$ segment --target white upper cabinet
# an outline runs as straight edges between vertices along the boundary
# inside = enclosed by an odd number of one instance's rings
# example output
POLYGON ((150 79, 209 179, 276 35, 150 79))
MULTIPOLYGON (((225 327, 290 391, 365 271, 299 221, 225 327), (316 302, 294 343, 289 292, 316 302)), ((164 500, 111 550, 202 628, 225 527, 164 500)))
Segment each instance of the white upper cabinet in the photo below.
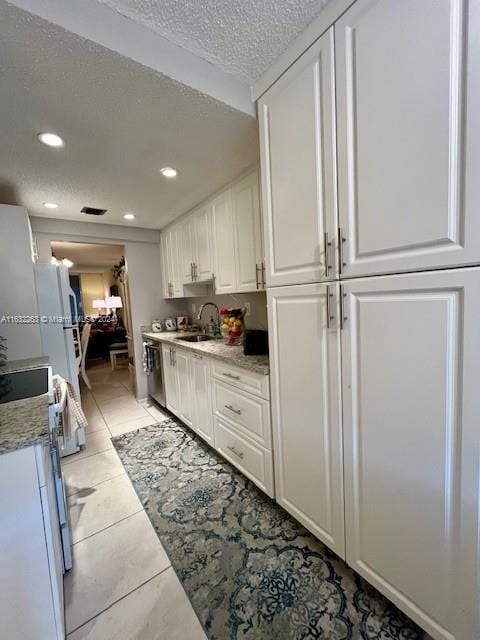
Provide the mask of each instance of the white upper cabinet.
POLYGON ((343 484, 343 463, 339 381, 340 359, 340 339, 335 310, 336 291, 339 285, 311 284, 292 287, 269 288, 267 295, 269 320, 272 424, 274 446, 276 499, 280 504, 341 557, 345 556, 343 484), (299 318, 305 338, 298 338, 299 318))
POLYGON ((189 216, 180 223, 181 245, 182 277, 182 283, 188 283, 193 282, 195 278, 194 274, 195 252, 194 243, 195 245, 195 221, 193 216, 189 216))
POLYGON ((223 191, 190 214, 162 232, 161 241, 164 276, 163 294, 165 298, 198 296, 206 295, 206 282, 214 279, 215 293, 229 293, 255 291, 264 289, 265 283, 259 195, 258 173, 256 169, 229 188, 223 191), (204 283, 204 288, 200 290, 201 283, 204 283))
POLYGON ((469 28, 466 21, 467 2, 462 0, 359 0, 335 23, 339 207, 339 223, 343 233, 343 276, 351 276, 418 270, 480 262, 480 160, 480 91, 479 2, 469 2, 469 28))
POLYGON ((334 240, 337 232, 336 205, 334 76, 334 40, 332 27, 266 92, 259 102, 259 114, 266 276, 266 286, 306 283, 335 278, 334 240))
POLYGON ((161 250, 163 255, 164 281, 164 297, 174 298, 177 297, 183 297, 182 258, 182 231, 181 226, 177 225, 168 228, 163 234, 162 232, 161 250))
POLYGON ((234 221, 236 273, 236 292, 247 292, 264 289, 263 279, 264 275, 263 254, 260 213, 258 172, 256 170, 232 187, 231 194, 234 221))
POLYGON ((480 315, 480 269, 465 269, 352 280, 344 284, 346 321, 342 336, 342 359, 347 561, 351 566, 417 622, 437 640, 472 640, 480 637, 478 613, 479 555, 479 436, 480 410, 478 396, 480 337, 478 326, 480 315))
POLYGON ((225 191, 215 198, 212 202, 212 228, 214 243, 214 257, 215 290, 216 294, 231 293, 236 291, 236 269, 235 246, 234 218, 232 204, 230 195, 230 191, 225 191))
POLYGON ((171 263, 169 257, 169 247, 168 232, 162 232, 161 237, 160 243, 160 247, 162 271, 162 295, 165 299, 171 297, 171 263))
POLYGON ((187 217, 180 223, 182 231, 182 279, 184 284, 200 281, 210 280, 212 276, 211 223, 210 204, 205 205, 187 217))
POLYGON ((194 259, 194 274, 196 280, 203 281, 211 279, 213 270, 213 251, 211 237, 211 205, 207 203, 195 212, 193 217, 194 223, 194 229, 193 233, 195 250, 194 259))

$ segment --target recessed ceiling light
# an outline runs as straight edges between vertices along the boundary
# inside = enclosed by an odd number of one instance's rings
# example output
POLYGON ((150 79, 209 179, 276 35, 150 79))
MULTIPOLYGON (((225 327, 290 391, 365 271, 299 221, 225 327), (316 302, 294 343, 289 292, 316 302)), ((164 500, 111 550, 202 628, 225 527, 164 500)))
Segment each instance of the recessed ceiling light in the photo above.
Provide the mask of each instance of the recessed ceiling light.
POLYGON ((135 219, 135 215, 131 213, 125 213, 123 216, 124 219, 129 220, 133 220, 135 219))
POLYGON ((37 135, 38 139, 43 144, 52 147, 63 147, 64 143, 62 138, 56 134, 48 132, 42 132, 37 135))
POLYGON ((178 171, 174 168, 170 167, 165 167, 160 169, 160 171, 164 177, 170 178, 174 178, 178 175, 178 171))
POLYGON ((45 202, 44 201, 43 206, 50 209, 56 209, 58 208, 58 204, 51 202, 45 202))
POLYGON ((69 268, 73 267, 74 265, 73 261, 72 261, 67 258, 63 258, 61 261, 63 265, 69 268))

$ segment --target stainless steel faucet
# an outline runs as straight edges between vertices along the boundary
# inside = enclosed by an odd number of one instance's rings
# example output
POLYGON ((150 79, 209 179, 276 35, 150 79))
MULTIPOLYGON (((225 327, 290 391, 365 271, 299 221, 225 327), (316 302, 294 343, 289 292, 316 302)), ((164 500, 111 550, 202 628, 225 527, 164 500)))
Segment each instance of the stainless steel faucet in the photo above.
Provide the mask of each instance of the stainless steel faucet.
POLYGON ((220 328, 219 327, 219 309, 217 305, 215 303, 211 302, 206 302, 201 305, 201 306, 198 314, 196 319, 199 321, 201 320, 202 314, 206 306, 213 306, 216 312, 216 329, 220 328))

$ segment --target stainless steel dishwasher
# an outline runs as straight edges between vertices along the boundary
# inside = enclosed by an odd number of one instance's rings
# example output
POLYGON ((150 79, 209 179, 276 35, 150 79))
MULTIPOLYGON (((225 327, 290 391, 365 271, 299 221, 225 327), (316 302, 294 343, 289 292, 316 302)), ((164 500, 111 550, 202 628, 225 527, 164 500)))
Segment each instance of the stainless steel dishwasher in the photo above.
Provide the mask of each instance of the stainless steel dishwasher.
POLYGON ((145 361, 147 377, 148 391, 149 396, 164 408, 166 404, 165 391, 163 372, 162 355, 162 344, 152 340, 146 340, 144 344, 145 346, 145 361))

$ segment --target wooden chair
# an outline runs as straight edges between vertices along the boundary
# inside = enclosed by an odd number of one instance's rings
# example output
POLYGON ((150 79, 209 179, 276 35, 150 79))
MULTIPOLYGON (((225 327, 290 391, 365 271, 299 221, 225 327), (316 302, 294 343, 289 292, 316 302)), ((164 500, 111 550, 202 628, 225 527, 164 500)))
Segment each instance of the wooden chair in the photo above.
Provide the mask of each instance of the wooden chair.
POLYGON ((115 343, 111 344, 109 349, 111 366, 112 370, 115 370, 117 366, 117 356, 121 354, 128 354, 128 342, 122 343, 115 343))

